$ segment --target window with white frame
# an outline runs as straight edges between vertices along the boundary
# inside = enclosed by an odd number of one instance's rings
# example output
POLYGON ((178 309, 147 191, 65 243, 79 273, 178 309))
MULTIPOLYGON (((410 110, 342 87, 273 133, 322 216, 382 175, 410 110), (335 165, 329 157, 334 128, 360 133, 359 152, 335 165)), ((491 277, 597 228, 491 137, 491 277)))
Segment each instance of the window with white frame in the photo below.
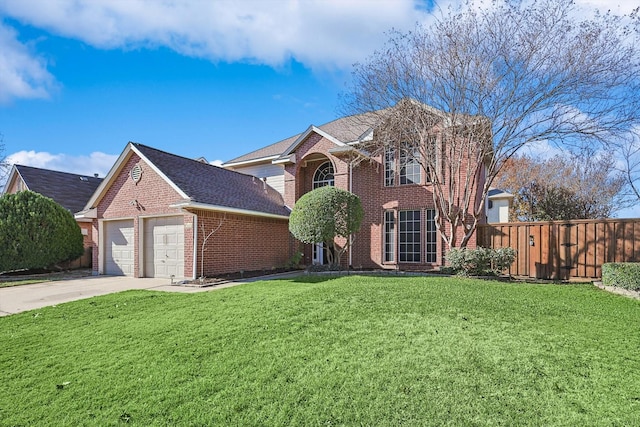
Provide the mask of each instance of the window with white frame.
POLYGON ((398 250, 399 262, 420 262, 421 256, 421 221, 420 210, 404 210, 399 212, 398 224, 399 226, 399 241, 398 250))
POLYGON ((420 151, 416 148, 406 147, 398 149, 390 148, 385 149, 384 158, 384 185, 388 187, 396 185, 400 185, 421 184, 421 166, 419 161, 420 151))
POLYGON ((395 154, 395 150, 391 148, 387 147, 385 150, 384 167, 384 174, 385 178, 384 185, 387 186, 395 186, 396 165, 395 154))
POLYGON ((396 232, 395 215, 395 211, 385 211, 384 214, 384 262, 389 263, 395 262, 396 240, 396 232))
POLYGON ((407 143, 402 145, 406 145, 400 149, 399 168, 399 180, 400 185, 420 184, 421 180, 421 166, 418 159, 420 155, 418 148, 409 147, 407 143))
POLYGON ((433 209, 427 209, 425 213, 426 215, 425 240, 426 247, 425 256, 425 262, 433 263, 437 262, 437 233, 435 219, 435 215, 436 211, 433 209))
POLYGON ((323 163, 319 166, 314 174, 313 181, 313 189, 325 186, 334 186, 334 171, 332 163, 329 161, 323 163))

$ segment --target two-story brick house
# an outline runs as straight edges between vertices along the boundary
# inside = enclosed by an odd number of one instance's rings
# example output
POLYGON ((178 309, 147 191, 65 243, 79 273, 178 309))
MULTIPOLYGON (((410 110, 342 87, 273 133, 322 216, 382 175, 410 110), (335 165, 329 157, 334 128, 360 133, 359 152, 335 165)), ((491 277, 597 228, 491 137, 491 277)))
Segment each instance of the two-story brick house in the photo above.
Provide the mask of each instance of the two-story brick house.
MULTIPOLYGON (((293 207, 297 199, 307 192, 322 185, 333 185, 352 192, 360 197, 365 213, 361 229, 355 236, 352 248, 343 263, 358 268, 373 268, 415 270, 429 270, 443 265, 445 248, 436 228, 436 214, 433 188, 416 158, 402 158, 402 150, 387 150, 384 155, 369 156, 364 148, 367 142, 376 138, 376 125, 380 122, 377 113, 340 118, 321 126, 310 126, 304 132, 226 162, 222 167, 262 178, 281 193, 287 206, 293 207)), ((326 260, 323 244, 307 245, 304 249, 304 263, 323 264, 326 260)), ((467 246, 474 247, 476 237, 472 237, 467 246)), ((477 205, 477 195, 470 203, 477 205)))
MULTIPOLYGON (((337 119, 322 126, 309 126, 304 132, 224 163, 223 168, 164 152, 138 143, 129 143, 77 218, 91 219, 94 237, 93 266, 95 274, 124 274, 136 277, 172 277, 178 280, 242 271, 267 270, 284 266, 298 250, 303 249, 303 264, 326 264, 326 249, 323 244, 303 245, 293 239, 288 230, 288 215, 300 196, 320 186, 334 185, 360 196, 365 214, 362 226, 341 264, 366 269, 430 270, 443 265, 445 248, 436 228, 436 214, 433 188, 417 160, 403 157, 402 150, 388 150, 384 155, 372 156, 365 149, 365 142, 375 140, 378 118, 374 113, 337 119)), ((473 237, 468 246, 475 246, 473 237)))

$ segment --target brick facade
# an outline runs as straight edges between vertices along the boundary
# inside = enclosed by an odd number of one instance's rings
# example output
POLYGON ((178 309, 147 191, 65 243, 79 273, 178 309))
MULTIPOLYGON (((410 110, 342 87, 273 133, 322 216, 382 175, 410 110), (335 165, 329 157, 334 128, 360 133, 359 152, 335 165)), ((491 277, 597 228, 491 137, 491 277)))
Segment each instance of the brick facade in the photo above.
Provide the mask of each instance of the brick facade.
POLYGON ((182 216, 184 221, 184 277, 192 280, 203 274, 207 277, 242 271, 270 271, 275 268, 284 267, 295 251, 296 243, 289 233, 287 220, 256 215, 230 213, 201 209, 169 207, 184 200, 183 196, 143 158, 132 151, 130 157, 124 161, 97 204, 97 218, 93 222, 93 262, 95 274, 105 273, 99 269, 103 263, 105 238, 105 223, 111 220, 129 219, 133 221, 134 233, 134 277, 146 276, 141 265, 144 256, 144 240, 141 235, 146 219, 164 216, 182 216), (136 165, 140 166, 142 173, 137 184, 131 177, 130 172, 136 165), (203 254, 202 244, 205 237, 215 228, 215 233, 208 239, 203 254), (98 235, 101 229, 103 236, 98 235), (194 237, 197 241, 194 248, 194 237))
POLYGON ((140 241, 144 218, 158 216, 183 216, 185 225, 184 242, 184 274, 188 277, 193 276, 193 215, 184 213, 181 209, 168 207, 182 199, 179 193, 174 189, 148 164, 133 152, 131 156, 122 166, 119 173, 108 188, 97 206, 97 215, 98 219, 94 220, 93 231, 95 236, 93 244, 93 270, 95 274, 104 272, 99 270, 100 258, 104 256, 98 242, 104 240, 104 236, 99 236, 99 222, 120 219, 132 219, 134 226, 134 277, 141 277, 145 276, 140 264, 142 257, 140 241), (142 171, 140 179, 136 184, 130 176, 130 171, 135 165, 139 165, 142 171))
POLYGON ((202 274, 202 262, 204 262, 204 276, 209 277, 218 274, 232 273, 243 271, 263 271, 268 272, 274 269, 285 267, 295 251, 295 241, 289 232, 287 220, 209 211, 201 211, 197 210, 192 212, 197 216, 198 254, 197 277, 202 274), (206 236, 215 231, 207 241, 202 252, 202 245, 206 236))
MULTIPOLYGON (((388 187, 384 186, 384 166, 380 157, 366 160, 351 168, 347 160, 333 155, 329 151, 337 145, 316 133, 312 133, 295 151, 297 162, 285 166, 285 192, 284 197, 289 206, 293 206, 298 198, 312 189, 313 175, 322 162, 331 161, 335 172, 335 186, 352 192, 360 197, 364 212, 364 216, 360 231, 355 234, 350 260, 353 267, 367 269, 377 268, 409 270, 428 270, 444 265, 445 244, 438 234, 436 239, 437 251, 436 262, 425 262, 426 239, 425 234, 426 213, 427 209, 435 209, 434 194, 431 184, 427 183, 422 171, 422 184, 398 185, 388 187), (399 210, 420 210, 421 234, 421 250, 422 254, 420 262, 395 262, 385 263, 383 259, 384 233, 384 215, 387 210, 394 211, 397 220, 399 210)), ((303 263, 312 264, 312 245, 305 245, 303 263)), ((475 248, 475 234, 466 246, 475 248)), ((341 263, 346 266, 350 258, 346 253, 341 263)), ((458 243, 462 237, 462 230, 458 230, 458 243)), ((345 242, 335 242, 341 246, 345 242)), ((471 222, 472 218, 468 218, 467 223, 471 222)))

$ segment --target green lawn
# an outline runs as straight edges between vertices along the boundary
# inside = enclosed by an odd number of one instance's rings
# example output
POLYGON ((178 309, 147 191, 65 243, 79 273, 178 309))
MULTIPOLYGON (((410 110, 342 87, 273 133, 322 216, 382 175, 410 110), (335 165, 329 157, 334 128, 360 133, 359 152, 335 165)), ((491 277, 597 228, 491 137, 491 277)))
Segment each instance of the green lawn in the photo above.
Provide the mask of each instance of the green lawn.
POLYGON ((590 285, 525 285, 452 278, 378 278, 353 276, 323 280, 319 278, 258 282, 213 292, 186 295, 134 290, 0 318, 0 425, 188 425, 302 425, 306 426, 359 425, 640 425, 640 302, 604 292, 590 285))

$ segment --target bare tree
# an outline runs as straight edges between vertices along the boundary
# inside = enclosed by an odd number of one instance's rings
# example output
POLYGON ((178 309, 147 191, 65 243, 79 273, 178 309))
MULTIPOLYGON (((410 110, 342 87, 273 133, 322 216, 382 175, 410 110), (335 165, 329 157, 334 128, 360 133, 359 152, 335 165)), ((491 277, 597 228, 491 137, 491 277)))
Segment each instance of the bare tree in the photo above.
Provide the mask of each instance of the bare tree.
POLYGON ((534 157, 527 155, 517 155, 507 160, 496 177, 495 186, 514 195, 510 217, 512 221, 561 220, 574 219, 605 218, 627 206, 625 191, 625 177, 616 167, 616 161, 612 152, 597 152, 588 149, 575 153, 560 154, 547 159, 534 157))
POLYGON ((10 164, 8 163, 4 153, 5 153, 4 136, 0 132, 0 190, 4 184, 10 169, 10 164))
POLYGON ((386 151, 402 144, 406 158, 411 157, 420 164, 432 184, 437 215, 436 228, 449 247, 465 246, 484 217, 484 201, 496 175, 507 160, 524 147, 540 141, 567 147, 581 146, 616 139, 637 124, 640 112, 640 35, 637 30, 637 13, 621 17, 608 14, 595 14, 587 19, 581 19, 574 4, 565 0, 515 1, 495 1, 483 9, 469 3, 440 17, 430 26, 417 26, 415 31, 405 34, 393 32, 384 49, 373 54, 366 62, 354 66, 352 87, 345 98, 346 113, 377 113, 379 125, 372 140, 363 143, 371 154, 383 157, 386 151), (389 124, 397 118, 399 125, 389 124))
POLYGON ((625 178, 626 186, 626 195, 631 204, 640 202, 640 133, 637 128, 635 131, 630 133, 626 138, 618 140, 608 144, 609 148, 619 155, 620 159, 618 167, 625 178))
POLYGON ((202 284, 205 278, 204 273, 204 269, 205 259, 204 257, 206 249, 207 251, 206 245, 209 239, 221 228, 223 224, 226 219, 226 212, 223 217, 218 222, 217 226, 211 228, 208 234, 205 235, 206 231, 204 223, 201 228, 203 239, 201 247, 201 274, 199 279, 202 284))

